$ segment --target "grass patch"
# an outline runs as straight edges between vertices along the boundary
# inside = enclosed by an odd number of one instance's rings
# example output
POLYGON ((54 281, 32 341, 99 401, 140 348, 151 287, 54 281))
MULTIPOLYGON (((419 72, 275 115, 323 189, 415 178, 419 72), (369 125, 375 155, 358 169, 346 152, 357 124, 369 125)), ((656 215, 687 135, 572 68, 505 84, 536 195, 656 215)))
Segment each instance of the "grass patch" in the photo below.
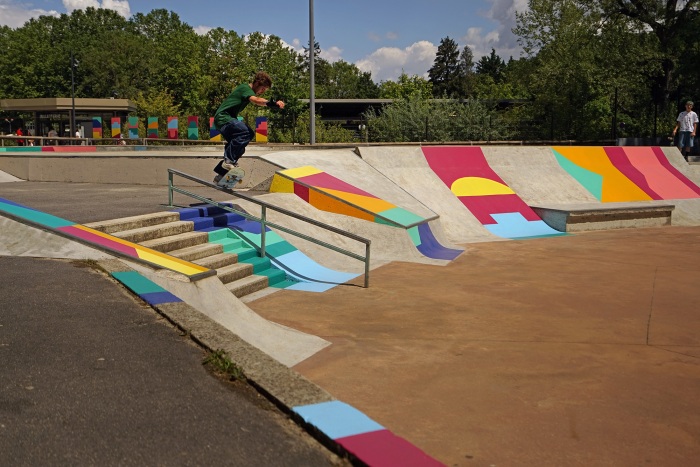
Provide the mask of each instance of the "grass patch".
POLYGON ((245 381, 246 378, 243 372, 237 365, 233 363, 223 350, 219 349, 208 354, 203 361, 203 364, 216 373, 231 381, 245 381))

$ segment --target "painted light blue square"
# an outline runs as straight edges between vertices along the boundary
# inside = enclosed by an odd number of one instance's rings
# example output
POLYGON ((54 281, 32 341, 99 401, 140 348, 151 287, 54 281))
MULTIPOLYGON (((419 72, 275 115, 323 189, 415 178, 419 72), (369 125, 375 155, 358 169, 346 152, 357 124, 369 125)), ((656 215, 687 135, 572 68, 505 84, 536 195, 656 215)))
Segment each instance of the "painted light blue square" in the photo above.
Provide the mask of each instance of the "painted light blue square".
POLYGON ((302 281, 304 281, 287 288, 294 290, 300 290, 322 292, 327 290, 337 284, 344 283, 359 276, 359 274, 343 272, 327 268, 317 263, 298 250, 296 250, 275 258, 282 264, 286 266, 285 270, 289 276, 302 281), (331 284, 308 282, 308 279, 313 279, 319 281, 330 282, 331 284))
POLYGON ((347 437, 385 429, 385 428, 368 417, 363 413, 351 406, 340 401, 332 401, 315 404, 294 407, 293 411, 300 415, 306 422, 316 427, 332 439, 347 437))
POLYGON ((491 214, 491 217, 496 220, 497 224, 484 225, 491 233, 504 238, 522 238, 565 235, 563 233, 555 230, 550 227, 543 221, 529 221, 523 217, 521 213, 513 213, 491 214))

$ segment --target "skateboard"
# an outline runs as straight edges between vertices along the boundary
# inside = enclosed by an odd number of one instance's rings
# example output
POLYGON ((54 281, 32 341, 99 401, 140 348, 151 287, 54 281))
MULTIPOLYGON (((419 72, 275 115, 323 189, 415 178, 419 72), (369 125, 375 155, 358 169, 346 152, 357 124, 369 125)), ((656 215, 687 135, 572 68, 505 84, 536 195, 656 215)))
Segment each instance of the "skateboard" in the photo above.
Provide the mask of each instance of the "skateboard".
POLYGON ((218 186, 227 189, 231 189, 235 187, 239 183, 240 183, 245 175, 245 171, 239 167, 234 167, 225 174, 217 183, 218 186))

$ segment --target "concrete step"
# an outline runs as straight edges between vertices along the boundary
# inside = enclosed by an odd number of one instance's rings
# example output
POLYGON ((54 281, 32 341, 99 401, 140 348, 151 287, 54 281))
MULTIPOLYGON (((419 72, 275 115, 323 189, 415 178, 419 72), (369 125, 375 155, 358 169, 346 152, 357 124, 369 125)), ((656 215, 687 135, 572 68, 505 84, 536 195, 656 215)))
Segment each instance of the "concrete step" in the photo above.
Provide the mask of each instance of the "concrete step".
POLYGON ((218 269, 234 264, 236 264, 238 260, 236 255, 227 253, 221 253, 213 255, 193 261, 196 264, 206 267, 210 269, 218 269))
POLYGON ((672 215, 675 205, 666 203, 640 202, 610 202, 606 203, 589 203, 531 206, 534 212, 540 216, 550 227, 562 232, 575 232, 624 228, 637 228, 666 226, 672 224, 672 215))
POLYGON ((160 238, 139 242, 140 245, 162 252, 169 252, 186 248, 207 243, 208 239, 208 234, 205 232, 187 232, 162 238, 160 238))
POLYGON ((184 221, 174 221, 130 230, 114 232, 113 235, 119 238, 139 244, 146 241, 194 231, 194 227, 192 222, 184 221))
POLYGON ((242 279, 226 284, 226 286, 236 297, 240 298, 244 296, 264 289, 268 287, 268 280, 267 276, 251 275, 242 279))
POLYGON ((179 214, 175 212, 162 212, 150 214, 141 215, 122 218, 118 219, 108 220, 84 224, 86 226, 105 233, 112 234, 116 232, 132 230, 138 228, 151 226, 164 223, 174 222, 180 220, 179 214))
POLYGON ((225 284, 233 282, 253 274, 253 267, 251 264, 243 263, 237 263, 226 266, 217 269, 217 275, 221 281, 225 284))
POLYGON ((217 255, 223 253, 223 246, 216 243, 205 243, 193 246, 171 251, 168 253, 171 255, 187 261, 194 261, 211 256, 217 255))

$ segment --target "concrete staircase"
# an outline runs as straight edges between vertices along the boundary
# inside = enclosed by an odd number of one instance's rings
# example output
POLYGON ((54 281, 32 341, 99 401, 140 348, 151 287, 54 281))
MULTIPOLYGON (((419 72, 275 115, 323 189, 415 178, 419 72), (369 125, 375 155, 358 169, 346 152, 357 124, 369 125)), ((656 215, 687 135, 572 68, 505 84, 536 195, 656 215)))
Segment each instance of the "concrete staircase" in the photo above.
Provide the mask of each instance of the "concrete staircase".
POLYGON ((243 217, 212 207, 203 207, 176 212, 163 212, 85 224, 88 227, 178 258, 216 270, 218 277, 235 296, 240 298, 272 286, 282 288, 288 280, 284 271, 272 267, 269 258, 261 258, 256 249, 249 245, 228 228, 238 222, 246 222, 243 217))

